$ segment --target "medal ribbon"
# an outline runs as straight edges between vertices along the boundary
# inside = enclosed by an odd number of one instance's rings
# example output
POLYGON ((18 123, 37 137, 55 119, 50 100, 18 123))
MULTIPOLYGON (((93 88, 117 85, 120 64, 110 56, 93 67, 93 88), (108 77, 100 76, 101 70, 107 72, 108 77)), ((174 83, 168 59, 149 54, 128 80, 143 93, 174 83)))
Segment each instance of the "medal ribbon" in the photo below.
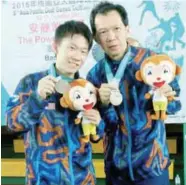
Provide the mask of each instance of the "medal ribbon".
POLYGON ((108 83, 112 81, 118 82, 117 83, 119 87, 119 83, 121 79, 124 74, 125 69, 128 62, 130 58, 131 54, 131 49, 129 45, 127 53, 125 55, 120 63, 117 71, 115 75, 115 77, 113 74, 107 60, 105 58, 105 67, 106 75, 108 83))
POLYGON ((53 77, 57 77, 58 80, 62 80, 61 79, 68 82, 71 82, 75 79, 68 77, 67 77, 63 75, 58 75, 54 66, 54 64, 52 64, 51 66, 50 64, 49 70, 49 74, 53 76, 53 77))

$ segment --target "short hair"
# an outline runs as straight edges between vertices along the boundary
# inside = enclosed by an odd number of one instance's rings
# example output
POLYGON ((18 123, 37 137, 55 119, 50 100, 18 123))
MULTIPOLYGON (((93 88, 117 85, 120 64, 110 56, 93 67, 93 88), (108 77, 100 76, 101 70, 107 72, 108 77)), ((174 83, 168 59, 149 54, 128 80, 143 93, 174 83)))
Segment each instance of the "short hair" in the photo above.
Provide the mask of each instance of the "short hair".
POLYGON ((128 19, 128 15, 125 9, 122 5, 110 3, 111 2, 104 1, 106 2, 102 2, 96 5, 92 10, 90 16, 90 23, 93 35, 94 37, 96 33, 95 18, 97 14, 107 14, 109 12, 114 10, 118 12, 121 17, 122 21, 125 26, 128 26, 129 22, 128 19))
POLYGON ((71 21, 66 21, 66 22, 58 26, 55 32, 55 38, 54 38, 56 43, 60 43, 63 38, 69 36, 69 35, 73 36, 75 34, 79 34, 83 36, 87 40, 89 45, 88 48, 90 50, 92 46, 93 41, 92 34, 90 30, 86 24, 80 21, 70 20, 71 21))

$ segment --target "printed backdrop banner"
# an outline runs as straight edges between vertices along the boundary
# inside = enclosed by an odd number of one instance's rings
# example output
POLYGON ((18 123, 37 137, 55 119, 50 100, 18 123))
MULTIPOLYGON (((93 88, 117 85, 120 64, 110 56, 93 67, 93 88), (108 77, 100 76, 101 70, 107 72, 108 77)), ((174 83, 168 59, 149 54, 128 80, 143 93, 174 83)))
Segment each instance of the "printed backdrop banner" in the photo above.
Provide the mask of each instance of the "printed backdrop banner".
MULTIPOLYGON (((89 17, 91 9, 102 0, 16 0, 12 1, 6 0, 2 0, 2 53, 2 78, 1 85, 2 95, 1 99, 2 107, 1 115, 2 113, 1 125, 5 125, 4 114, 8 97, 12 95, 16 86, 22 77, 30 73, 46 69, 51 63, 55 62, 55 56, 52 50, 51 46, 53 39, 55 30, 57 26, 67 20, 73 19, 83 21, 89 25, 89 17)), ((166 53, 174 59, 182 68, 182 74, 178 77, 182 92, 180 96, 182 103, 182 110, 175 115, 170 115, 166 122, 169 123, 186 123, 186 103, 184 103, 184 94, 186 94, 186 86, 184 82, 186 78, 186 67, 185 63, 186 53, 186 35, 185 31, 186 23, 186 12, 184 8, 186 5, 186 1, 182 0, 179 1, 169 0, 147 1, 133 0, 115 0, 114 2, 123 5, 126 9, 129 15, 129 23, 132 37, 136 38, 141 44, 144 47, 150 48, 157 52, 162 52, 166 53)), ((84 78, 87 73, 99 59, 103 58, 103 53, 100 47, 95 42, 87 60, 87 61, 81 70, 81 74, 84 78)))

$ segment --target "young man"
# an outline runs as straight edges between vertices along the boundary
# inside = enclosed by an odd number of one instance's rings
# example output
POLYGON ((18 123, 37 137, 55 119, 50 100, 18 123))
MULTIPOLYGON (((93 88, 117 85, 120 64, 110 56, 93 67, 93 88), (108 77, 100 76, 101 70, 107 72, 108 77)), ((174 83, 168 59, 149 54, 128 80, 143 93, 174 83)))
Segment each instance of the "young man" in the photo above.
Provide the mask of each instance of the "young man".
MULTIPOLYGON (((91 149, 90 143, 83 143, 84 150, 82 150, 82 146, 80 140, 82 134, 81 127, 74 123, 77 113, 61 107, 59 101, 61 94, 57 93, 55 89, 58 77, 69 82, 79 77, 78 71, 85 61, 92 44, 92 36, 90 30, 84 23, 75 21, 68 21, 61 25, 56 30, 54 43, 53 47, 56 54, 56 63, 50 66, 49 70, 28 75, 21 80, 15 91, 14 96, 10 98, 7 108, 7 120, 9 128, 15 131, 24 131, 24 139, 26 159, 26 184, 51 185, 59 185, 66 184, 70 185, 91 184, 95 184, 95 179, 94 170, 92 162, 91 149), (81 152, 77 152, 81 148, 81 152)), ((98 124, 97 128, 97 132, 100 136, 103 133, 104 125, 100 118, 99 112, 94 110, 84 112, 84 115, 93 123, 98 124)))
MULTIPOLYGON (((99 94, 101 102, 99 108, 105 123, 105 138, 104 136, 106 185, 155 185, 159 184, 164 185, 169 185, 168 168, 170 163, 168 150, 166 141, 165 124, 160 120, 151 120, 150 115, 152 108, 152 104, 150 100, 145 100, 144 96, 148 89, 146 85, 137 81, 135 77, 135 73, 140 67, 142 61, 147 57, 156 54, 147 49, 132 46, 127 43, 127 39, 129 33, 128 18, 126 10, 120 5, 107 2, 101 2, 91 12, 90 22, 94 38, 101 46, 105 52, 105 57, 95 65, 86 78, 99 88, 99 94)), ((167 96, 175 95, 175 91, 179 96, 179 87, 176 80, 172 84, 162 88, 161 93, 167 96)), ((167 113, 174 113, 181 109, 180 101, 173 101, 169 103, 167 113)))

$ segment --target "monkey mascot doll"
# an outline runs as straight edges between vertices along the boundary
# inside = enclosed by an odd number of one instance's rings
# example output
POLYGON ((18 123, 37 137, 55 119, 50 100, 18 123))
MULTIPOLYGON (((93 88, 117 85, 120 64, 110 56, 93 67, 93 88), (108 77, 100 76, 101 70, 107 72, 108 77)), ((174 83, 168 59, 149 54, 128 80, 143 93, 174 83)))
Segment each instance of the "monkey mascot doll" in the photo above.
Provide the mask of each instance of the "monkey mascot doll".
POLYGON ((174 96, 168 96, 168 97, 163 94, 161 90, 165 85, 167 85, 174 80, 175 76, 181 73, 181 68, 175 64, 171 58, 166 55, 155 55, 147 58, 143 61, 141 65, 140 70, 137 71, 135 75, 137 80, 139 81, 143 81, 145 83, 150 86, 150 91, 145 94, 145 99, 149 99, 152 97, 154 113, 151 117, 152 119, 156 120, 160 119, 164 121, 167 117, 166 113, 168 101, 174 100, 174 96))
POLYGON ((68 83, 60 85, 66 88, 65 92, 63 92, 63 96, 60 100, 60 105, 65 108, 68 108, 74 111, 79 111, 79 112, 76 119, 75 120, 75 124, 81 124, 83 133, 83 135, 80 139, 81 144, 83 143, 87 143, 90 141, 90 137, 93 141, 95 141, 99 140, 99 136, 96 133, 96 124, 89 121, 83 114, 84 111, 93 109, 95 105, 97 102, 97 93, 96 89, 93 85, 93 84, 88 81, 84 79, 78 79, 68 83))

